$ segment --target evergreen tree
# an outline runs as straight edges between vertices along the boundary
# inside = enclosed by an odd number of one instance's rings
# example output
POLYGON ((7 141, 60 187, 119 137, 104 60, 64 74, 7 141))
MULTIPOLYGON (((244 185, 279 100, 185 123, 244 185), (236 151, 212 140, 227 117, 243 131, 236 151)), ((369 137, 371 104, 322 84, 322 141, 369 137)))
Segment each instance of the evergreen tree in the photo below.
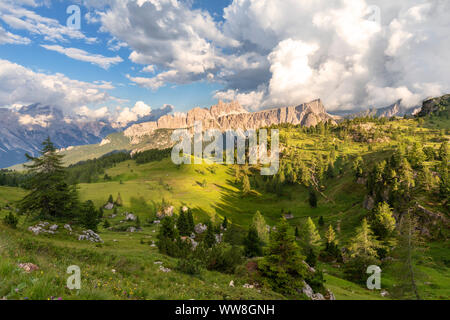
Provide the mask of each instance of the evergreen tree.
POLYGON ((321 227, 323 227, 325 223, 324 220, 323 216, 320 216, 319 220, 318 221, 318 225, 321 227))
POLYGON ((366 281, 367 277, 366 271, 368 266, 373 265, 378 265, 379 263, 377 250, 381 247, 372 230, 371 230, 366 218, 364 218, 361 227, 357 228, 356 234, 349 246, 348 251, 348 259, 345 265, 345 273, 353 280, 361 282, 366 281))
POLYGON ((216 238, 215 236, 213 227, 211 222, 209 220, 206 224, 207 228, 205 236, 203 240, 204 243, 207 248, 209 248, 213 247, 216 243, 216 238))
POLYGON ((251 189, 250 183, 249 179, 247 175, 244 175, 242 182, 242 191, 244 195, 246 195, 250 193, 251 189))
POLYGON ((121 207, 123 206, 123 202, 121 196, 121 195, 119 192, 117 198, 115 202, 116 206, 121 207))
POLYGON ((226 216, 225 216, 223 221, 222 223, 222 227, 224 230, 227 229, 228 225, 228 221, 226 216))
POLYGON ((110 224, 108 220, 106 219, 105 218, 103 225, 104 228, 106 229, 110 228, 110 224))
POLYGON ((189 229, 189 225, 185 213, 181 210, 180 214, 177 221, 177 227, 178 231, 181 236, 186 236, 190 235, 189 229))
POLYGON ((312 186, 310 186, 309 189, 309 203, 312 209, 317 207, 317 196, 316 192, 312 186))
POLYGON ((140 229, 141 227, 141 222, 139 216, 136 217, 135 225, 137 229, 140 229))
POLYGON ((420 301, 420 297, 416 282, 418 274, 417 265, 423 258, 424 247, 419 232, 419 227, 417 219, 408 210, 408 213, 402 216, 399 227, 398 245, 393 255, 402 262, 397 265, 399 269, 396 273, 400 279, 399 284, 396 289, 396 294, 401 296, 403 298, 407 298, 414 297, 420 301))
POLYGON ((251 226, 255 228, 257 232, 259 239, 265 243, 267 243, 269 239, 269 233, 267 229, 267 225, 265 220, 264 218, 258 210, 253 217, 252 224, 251 226))
POLYGON ((336 234, 332 226, 330 224, 329 227, 326 232, 325 235, 325 241, 327 248, 330 244, 334 243, 336 244, 338 243, 336 239, 336 234))
POLYGON ((385 240, 391 236, 395 229, 396 223, 392 210, 386 202, 378 203, 378 204, 374 211, 374 217, 372 227, 376 235, 380 237, 380 239, 385 240))
POLYGON ((164 217, 166 218, 162 219, 161 226, 158 236, 158 240, 167 239, 171 241, 175 240, 178 236, 177 230, 175 228, 175 222, 173 218, 174 217, 164 217))
POLYGON ((188 228, 189 234, 193 233, 194 231, 195 225, 193 215, 191 209, 188 209, 187 213, 187 217, 186 217, 188 228))
POLYGON ((107 204, 108 203, 110 203, 114 204, 113 196, 110 194, 108 200, 107 204))
POLYGON ((275 291, 284 294, 298 294, 298 288, 303 288, 303 281, 307 276, 307 269, 303 262, 304 258, 301 254, 293 236, 289 234, 289 226, 286 220, 282 219, 273 233, 270 240, 267 254, 259 264, 258 268, 262 277, 266 279, 267 284, 275 291))
POLYGON ((309 216, 306 222, 305 228, 303 236, 303 244, 304 250, 308 253, 312 249, 315 253, 319 250, 321 239, 320 235, 314 223, 310 217, 309 216))
POLYGON ((366 218, 364 218, 361 226, 357 229, 356 234, 351 243, 349 247, 349 254, 351 258, 358 257, 356 256, 378 257, 377 249, 380 248, 379 242, 374 235, 366 218))
POLYGON ((26 157, 33 163, 30 165, 24 165, 27 169, 31 177, 27 185, 27 189, 31 191, 19 202, 19 209, 24 213, 36 214, 40 217, 44 218, 68 218, 72 217, 76 214, 78 207, 78 194, 75 186, 70 186, 66 183, 67 177, 66 171, 63 167, 62 162, 63 156, 58 154, 56 149, 49 138, 43 142, 43 147, 40 153, 41 157, 32 157, 26 154, 26 157))
POLYGON ((255 257, 262 256, 262 246, 261 241, 258 236, 257 230, 253 227, 250 227, 247 236, 244 240, 245 255, 250 258, 255 257))
POLYGON ((441 145, 438 152, 439 158, 442 161, 446 163, 448 163, 449 159, 449 153, 448 142, 446 141, 444 141, 441 145))
POLYGON ((299 238, 299 233, 298 226, 296 226, 295 229, 295 233, 294 234, 296 239, 299 238))
POLYGON ((87 229, 89 229, 95 232, 97 232, 98 225, 100 222, 99 213, 95 207, 93 201, 89 200, 87 201, 81 205, 79 219, 80 224, 87 229))

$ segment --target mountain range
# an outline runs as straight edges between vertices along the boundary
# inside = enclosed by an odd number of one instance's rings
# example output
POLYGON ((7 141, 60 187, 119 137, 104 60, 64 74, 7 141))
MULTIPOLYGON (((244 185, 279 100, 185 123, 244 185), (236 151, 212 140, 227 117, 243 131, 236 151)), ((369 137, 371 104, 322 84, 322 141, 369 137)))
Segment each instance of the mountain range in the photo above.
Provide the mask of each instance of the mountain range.
POLYGON ((401 100, 385 108, 367 110, 354 113, 340 113, 333 115, 327 112, 321 100, 316 100, 296 106, 283 107, 254 112, 248 112, 237 101, 225 103, 221 101, 216 105, 209 108, 195 108, 185 113, 167 114, 173 110, 169 105, 154 111, 147 116, 122 127, 107 120, 92 120, 80 117, 67 116, 58 108, 36 104, 14 109, 0 108, 0 169, 25 162, 24 154, 37 155, 43 140, 49 136, 55 144, 66 157, 66 164, 71 164, 91 158, 99 157, 105 154, 119 150, 126 150, 132 152, 137 152, 155 148, 166 148, 171 146, 170 133, 175 129, 192 127, 196 122, 201 122, 203 130, 217 129, 223 132, 232 129, 253 129, 286 123, 304 126, 313 126, 321 122, 329 121, 336 122, 343 118, 351 118, 364 116, 387 117, 410 115, 421 111, 420 107, 408 108, 402 107, 401 100))

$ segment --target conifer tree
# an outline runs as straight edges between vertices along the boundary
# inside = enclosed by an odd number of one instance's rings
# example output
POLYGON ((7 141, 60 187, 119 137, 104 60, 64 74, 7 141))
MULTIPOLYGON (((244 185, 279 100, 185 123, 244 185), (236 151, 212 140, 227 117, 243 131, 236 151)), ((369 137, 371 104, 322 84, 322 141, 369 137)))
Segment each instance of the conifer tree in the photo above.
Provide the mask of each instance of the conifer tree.
POLYGON ((247 236, 244 240, 245 255, 250 258, 255 257, 262 256, 262 246, 261 241, 258 236, 257 230, 252 226, 251 226, 248 232, 247 236))
POLYGON ((259 239, 265 243, 267 243, 269 239, 269 233, 267 229, 267 225, 265 220, 264 218, 258 210, 253 217, 252 223, 252 227, 256 229, 259 239))
POLYGON ((312 186, 310 186, 309 189, 309 200, 308 200, 311 207, 312 208, 316 208, 317 206, 317 196, 316 192, 312 186))
POLYGON ((227 229, 228 225, 228 221, 226 216, 225 216, 223 221, 222 223, 222 227, 223 229, 227 229))
POLYGON ((396 223, 392 210, 386 202, 381 202, 383 203, 379 203, 375 209, 374 216, 374 220, 372 226, 375 233, 377 235, 383 240, 384 240, 391 236, 395 229, 396 223))
POLYGON ((110 194, 108 200, 107 204, 108 203, 110 203, 114 204, 113 196, 110 194))
POLYGON ((251 189, 250 183, 249 179, 247 175, 244 175, 242 182, 242 191, 244 195, 246 195, 250 193, 251 189))
POLYGON ((306 253, 312 250, 316 252, 319 250, 321 238, 319 233, 314 223, 310 217, 308 217, 305 227, 303 238, 303 245, 306 253))
POLYGON ((400 282, 397 288, 397 294, 404 298, 414 297, 420 301, 420 297, 416 283, 418 275, 417 264, 422 258, 423 260, 424 244, 420 237, 418 225, 418 221, 409 210, 405 215, 402 216, 399 227, 398 245, 393 255, 402 262, 396 266, 400 269, 395 273, 398 275, 400 282))
POLYGON ((323 216, 320 216, 318 221, 318 225, 321 227, 323 227, 325 223, 324 220, 323 216))
POLYGON ((87 229, 89 229, 95 232, 97 232, 97 228, 99 223, 100 223, 99 213, 96 209, 93 202, 90 200, 87 201, 81 205, 79 219, 80 224, 87 229))
POLYGON ((30 165, 25 165, 31 178, 29 179, 28 186, 29 193, 19 202, 19 209, 24 213, 36 214, 40 217, 44 218, 70 218, 77 214, 78 206, 78 194, 75 186, 70 186, 66 183, 67 177, 66 171, 62 164, 63 155, 58 154, 54 145, 48 137, 43 143, 43 147, 40 153, 41 157, 33 157, 26 154, 26 157, 33 163, 30 165))
POLYGON ((208 221, 206 224, 207 228, 205 236, 203 241, 206 247, 209 248, 213 247, 216 243, 216 239, 211 221, 208 221))
POLYGON ((123 206, 123 202, 121 196, 121 195, 119 192, 116 200, 115 203, 118 207, 122 207, 123 206))
POLYGON ((191 209, 188 209, 186 220, 187 220, 188 230, 190 234, 194 232, 195 225, 193 215, 191 209))
POLYGON ((188 222, 185 213, 181 210, 180 214, 177 221, 177 227, 178 231, 181 236, 186 236, 190 235, 188 222))
POLYGON ((368 223, 366 218, 364 218, 361 226, 357 229, 356 234, 353 239, 349 247, 349 252, 351 259, 358 256, 371 257, 378 257, 377 249, 380 247, 379 241, 376 238, 368 223))
POLYGON ((270 240, 267 253, 263 260, 260 262, 258 267, 262 277, 266 279, 267 284, 275 291, 284 294, 297 294, 297 290, 303 286, 303 281, 307 275, 306 265, 303 262, 305 258, 301 255, 294 237, 289 232, 289 226, 286 220, 282 219, 273 233, 270 240))

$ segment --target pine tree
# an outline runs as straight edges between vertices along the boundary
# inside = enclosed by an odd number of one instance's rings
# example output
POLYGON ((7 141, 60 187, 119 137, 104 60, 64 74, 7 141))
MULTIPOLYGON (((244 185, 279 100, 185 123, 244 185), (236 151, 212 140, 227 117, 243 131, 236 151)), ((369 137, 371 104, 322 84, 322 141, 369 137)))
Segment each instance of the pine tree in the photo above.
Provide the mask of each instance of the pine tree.
POLYGON ((63 156, 58 154, 56 149, 49 138, 43 142, 43 147, 40 153, 41 157, 32 157, 26 154, 26 157, 33 163, 30 165, 25 165, 31 178, 30 178, 27 186, 30 191, 19 203, 19 209, 24 213, 36 214, 40 217, 44 218, 68 218, 73 217, 76 213, 79 205, 77 191, 75 186, 70 186, 66 183, 67 177, 66 171, 63 167, 62 162, 63 156))
POLYGON ((121 195, 119 192, 115 203, 117 205, 115 206, 121 207, 123 206, 123 202, 121 196, 121 195))
POLYGON ((400 277, 400 282, 397 288, 397 294, 401 295, 402 298, 409 298, 411 295, 420 301, 420 297, 416 283, 418 272, 416 265, 417 265, 419 261, 423 259, 424 245, 420 237, 417 219, 408 210, 408 213, 402 216, 399 227, 400 230, 398 240, 398 245, 393 255, 401 261, 398 265, 399 270, 395 273, 400 277))
POLYGON ((110 203, 114 204, 113 196, 110 194, 108 200, 107 204, 108 203, 110 203))
POLYGON ((255 257, 262 256, 262 246, 261 241, 258 236, 257 230, 253 227, 250 227, 247 236, 244 240, 245 255, 250 258, 255 257))
POLYGON ((226 216, 225 216, 223 221, 222 223, 222 227, 224 230, 227 229, 228 225, 228 221, 226 216))
POLYGON ((242 191, 244 195, 246 195, 250 193, 251 189, 250 183, 249 179, 247 175, 244 175, 242 182, 242 191))
POLYGON ((444 141, 441 145, 438 152, 439 158, 442 161, 446 163, 449 161, 449 153, 448 142, 446 141, 444 141))
POLYGON ((273 233, 269 243, 267 254, 259 264, 258 268, 262 277, 266 279, 267 284, 275 291, 284 294, 297 294, 297 290, 303 286, 303 281, 307 276, 306 266, 303 262, 304 258, 301 254, 294 237, 289 232, 289 226, 286 220, 282 219, 273 233))
POLYGON ((257 231, 259 239, 265 243, 267 243, 269 239, 269 233, 267 229, 267 225, 265 220, 264 218, 258 210, 253 217, 252 223, 252 227, 254 227, 257 231))
POLYGON ((320 235, 314 223, 310 217, 308 217, 305 227, 303 238, 303 245, 305 252, 310 252, 308 251, 312 250, 316 252, 319 250, 321 239, 320 235))
POLYGON ((374 235, 366 218, 364 218, 361 226, 357 229, 356 234, 351 243, 349 247, 349 254, 351 258, 359 256, 370 257, 378 257, 377 249, 380 248, 379 242, 374 235))
POLYGON ((336 234, 332 226, 330 224, 329 227, 326 232, 325 234, 326 246, 328 246, 333 243, 337 244, 338 243, 336 239, 336 234))
POLYGON ((206 224, 207 228, 205 236, 203 240, 204 243, 207 248, 209 248, 213 247, 216 243, 216 238, 215 236, 213 227, 211 222, 209 220, 206 224))
POLYGON ((96 209, 93 202, 90 199, 83 204, 81 205, 79 219, 80 224, 87 229, 89 229, 95 232, 97 232, 98 225, 100 222, 99 213, 96 209))
POLYGON ((186 218, 188 227, 189 234, 193 233, 194 231, 195 225, 193 215, 191 209, 188 209, 187 216, 186 218))
POLYGON ((323 216, 320 216, 318 221, 318 225, 321 227, 323 227, 325 223, 324 220, 323 216))
POLYGON ((380 237, 380 239, 384 240, 390 237, 394 231, 396 226, 396 223, 392 210, 386 202, 381 202, 383 203, 378 203, 377 207, 375 208, 374 217, 372 226, 374 231, 376 235, 380 237))
POLYGON ((177 221, 177 227, 178 231, 181 236, 186 236, 190 235, 188 222, 185 214, 181 209, 181 211, 177 221))
POLYGON ((312 209, 317 207, 317 196, 316 192, 312 186, 310 186, 309 189, 309 203, 312 209))

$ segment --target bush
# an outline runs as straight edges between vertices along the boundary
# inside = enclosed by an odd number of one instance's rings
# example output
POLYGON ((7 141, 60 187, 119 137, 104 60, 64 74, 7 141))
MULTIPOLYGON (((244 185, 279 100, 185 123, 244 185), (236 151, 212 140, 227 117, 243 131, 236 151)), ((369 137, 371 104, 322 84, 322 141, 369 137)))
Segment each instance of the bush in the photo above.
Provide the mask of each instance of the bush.
POLYGON ((8 212, 10 213, 6 216, 5 215, 4 222, 5 224, 13 228, 16 228, 18 223, 18 219, 12 212, 8 212))
POLYGON ((213 270, 225 273, 234 273, 237 266, 243 263, 243 254, 241 249, 237 247, 231 246, 225 243, 222 243, 215 246, 211 249, 206 251, 208 252, 204 259, 207 270, 213 270))
POLYGON ((181 272, 191 275, 198 275, 201 273, 202 269, 202 262, 194 257, 190 256, 190 257, 180 259, 178 262, 176 269, 181 272))

